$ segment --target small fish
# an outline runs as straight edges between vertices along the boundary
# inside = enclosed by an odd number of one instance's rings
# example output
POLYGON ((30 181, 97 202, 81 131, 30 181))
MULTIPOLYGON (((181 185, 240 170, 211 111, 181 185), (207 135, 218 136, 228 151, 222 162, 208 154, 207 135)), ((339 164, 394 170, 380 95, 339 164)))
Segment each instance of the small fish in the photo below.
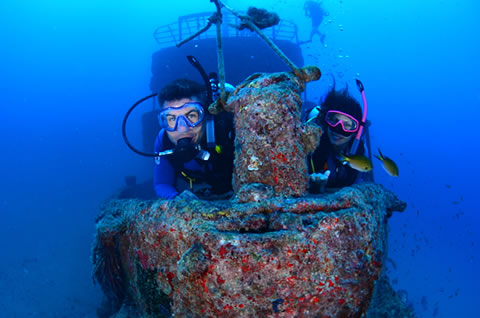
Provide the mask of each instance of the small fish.
POLYGON ((372 163, 366 156, 360 155, 354 155, 350 157, 341 154, 340 153, 339 158, 343 163, 348 163, 349 166, 354 169, 363 172, 367 172, 372 170, 372 163))
POLYGON ((378 149, 379 155, 374 156, 381 161, 382 161, 383 167, 388 174, 394 177, 398 177, 399 175, 399 170, 395 162, 391 159, 385 156, 384 157, 380 150, 381 149, 378 149))

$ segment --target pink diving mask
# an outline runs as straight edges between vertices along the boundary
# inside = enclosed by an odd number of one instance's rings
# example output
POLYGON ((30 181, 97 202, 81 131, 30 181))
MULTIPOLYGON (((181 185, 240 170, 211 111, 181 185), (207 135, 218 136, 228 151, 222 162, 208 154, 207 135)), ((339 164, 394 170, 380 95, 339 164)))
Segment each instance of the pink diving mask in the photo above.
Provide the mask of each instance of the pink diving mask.
POLYGON ((329 110, 326 115, 325 118, 326 123, 337 131, 339 130, 340 126, 342 131, 349 134, 354 133, 358 131, 360 127, 359 121, 352 116, 346 113, 339 111, 333 110, 329 110))

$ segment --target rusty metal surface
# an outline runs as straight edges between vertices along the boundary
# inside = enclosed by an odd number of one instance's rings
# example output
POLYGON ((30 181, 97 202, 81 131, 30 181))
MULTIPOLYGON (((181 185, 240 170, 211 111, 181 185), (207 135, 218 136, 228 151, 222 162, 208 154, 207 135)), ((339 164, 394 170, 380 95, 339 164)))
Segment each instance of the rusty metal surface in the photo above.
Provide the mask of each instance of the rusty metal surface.
MULTIPOLYGON (((387 219, 393 210, 403 210, 405 205, 381 185, 363 184, 347 188, 330 195, 282 200, 278 198, 265 199, 259 202, 235 203, 228 201, 210 202, 198 200, 187 192, 170 201, 145 202, 132 200, 112 201, 104 210, 104 215, 98 222, 98 243, 102 251, 115 246, 121 265, 125 298, 134 303, 141 317, 167 317, 172 313, 177 317, 356 317, 367 310, 375 280, 380 276, 387 240, 387 219)), ((104 267, 104 276, 111 269, 104 267)))

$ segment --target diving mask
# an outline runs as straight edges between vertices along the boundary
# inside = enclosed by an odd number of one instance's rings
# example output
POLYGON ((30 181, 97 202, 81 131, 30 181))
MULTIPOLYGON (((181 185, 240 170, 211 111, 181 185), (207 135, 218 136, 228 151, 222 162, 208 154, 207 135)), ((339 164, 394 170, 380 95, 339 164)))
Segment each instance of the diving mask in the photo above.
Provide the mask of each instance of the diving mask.
POLYGON ((346 132, 349 136, 352 133, 357 132, 360 126, 358 120, 352 116, 346 113, 339 111, 331 110, 327 112, 325 119, 326 123, 331 127, 336 129, 332 129, 336 132, 342 133, 344 136, 346 132))
POLYGON ((186 130, 197 126, 203 121, 205 114, 202 104, 195 102, 189 102, 177 107, 168 107, 160 111, 158 116, 161 127, 168 131, 177 131, 182 127, 186 130))

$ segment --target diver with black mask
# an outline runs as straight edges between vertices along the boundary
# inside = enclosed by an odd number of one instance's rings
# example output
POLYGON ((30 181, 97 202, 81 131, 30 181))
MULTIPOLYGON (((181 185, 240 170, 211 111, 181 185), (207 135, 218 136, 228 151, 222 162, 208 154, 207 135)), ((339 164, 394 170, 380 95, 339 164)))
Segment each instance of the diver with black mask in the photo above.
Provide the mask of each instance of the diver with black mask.
POLYGON ((231 193, 232 187, 234 130, 232 114, 224 112, 214 116, 209 114, 207 108, 209 98, 206 87, 189 79, 177 79, 163 88, 158 95, 159 104, 161 108, 158 117, 161 129, 156 138, 154 149, 156 154, 154 172, 154 188, 158 197, 165 199, 173 198, 186 189, 203 199, 223 197, 228 197, 231 193))

